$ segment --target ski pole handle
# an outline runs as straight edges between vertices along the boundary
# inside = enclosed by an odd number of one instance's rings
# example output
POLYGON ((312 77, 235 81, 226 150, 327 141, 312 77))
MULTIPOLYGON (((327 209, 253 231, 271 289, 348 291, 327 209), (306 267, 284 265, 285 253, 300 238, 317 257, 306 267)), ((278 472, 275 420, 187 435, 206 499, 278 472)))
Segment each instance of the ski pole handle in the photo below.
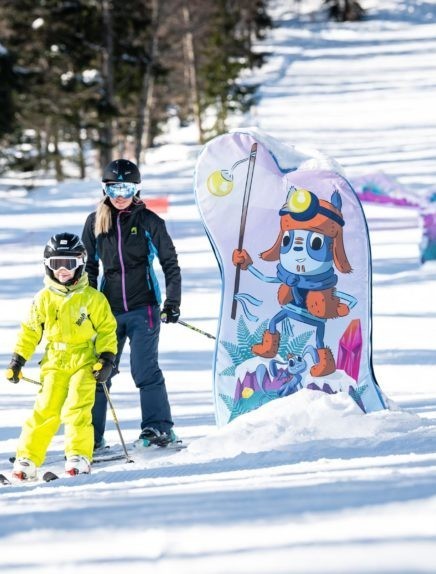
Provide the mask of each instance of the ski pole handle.
POLYGON ((211 334, 200 329, 184 321, 179 319, 178 322, 180 324, 186 327, 203 335, 209 338, 216 340, 216 337, 211 334))
POLYGON ((14 376, 14 372, 12 368, 8 368, 6 371, 5 376, 8 381, 13 383, 15 384, 19 382, 23 377, 21 371, 18 374, 18 380, 15 380, 14 376))

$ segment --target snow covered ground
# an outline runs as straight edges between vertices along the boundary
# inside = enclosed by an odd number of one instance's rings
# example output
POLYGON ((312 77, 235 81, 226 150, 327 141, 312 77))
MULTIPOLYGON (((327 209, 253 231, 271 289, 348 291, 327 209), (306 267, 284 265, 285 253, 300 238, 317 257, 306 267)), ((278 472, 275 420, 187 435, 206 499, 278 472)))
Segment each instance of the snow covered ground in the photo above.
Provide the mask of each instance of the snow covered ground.
MULTIPOLYGON (((93 573, 208 573, 375 572, 436 572, 436 301, 436 265, 419 266, 420 221, 416 210, 365 205, 373 252, 373 359, 377 381, 397 408, 364 416, 348 397, 303 390, 239 418, 219 431, 215 427, 211 392, 213 341, 180 325, 162 326, 161 365, 164 369, 177 431, 189 446, 185 451, 167 456, 134 456, 135 464, 115 463, 94 468, 91 476, 35 485, 0 487, 0 570, 9 574, 93 573)), ((253 78, 261 83, 260 101, 243 125, 255 125, 286 143, 315 146, 334 156, 344 167, 349 178, 381 169, 422 195, 436 184, 436 4, 428 0, 384 0, 363 2, 370 10, 365 23, 323 24, 292 12, 290 2, 274 2, 275 27, 261 48, 272 52, 267 65, 253 78)), ((48 186, 27 194, 3 195, 0 210, 0 316, 1 370, 7 367, 19 323, 42 280, 42 249, 50 234, 64 230, 80 233, 86 214, 93 209, 100 193, 98 180, 48 186)), ((169 210, 164 214, 179 253, 184 283, 182 319, 213 334, 219 310, 221 278, 200 221, 191 190, 197 148, 182 129, 171 145, 156 149, 143 169, 145 198, 169 197, 169 210)), ((25 382, 13 386, 4 380, 0 387, 0 472, 8 472, 21 424, 30 411, 37 387, 25 382)), ((127 443, 139 433, 139 398, 129 375, 127 353, 111 394, 127 443)), ((62 468, 62 433, 58 434, 49 450, 50 468, 62 468)), ((24 370, 26 375, 37 380, 40 351, 24 370)), ((111 443, 120 443, 115 426, 109 423, 107 437, 111 443)))

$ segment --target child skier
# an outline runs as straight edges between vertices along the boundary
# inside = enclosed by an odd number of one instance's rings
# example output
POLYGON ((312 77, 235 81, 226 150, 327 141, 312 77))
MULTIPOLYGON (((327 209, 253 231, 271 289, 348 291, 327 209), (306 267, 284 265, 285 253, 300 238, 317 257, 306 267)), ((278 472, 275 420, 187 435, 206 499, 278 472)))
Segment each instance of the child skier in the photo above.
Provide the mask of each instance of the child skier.
POLYGON ((27 320, 23 324, 5 377, 10 381, 17 384, 22 376, 21 369, 33 354, 43 335, 47 341, 45 353, 40 363, 42 387, 37 396, 32 414, 24 424, 19 440, 12 476, 20 480, 36 480, 38 468, 44 461, 47 449, 62 421, 65 425, 65 473, 70 474, 89 473, 94 441, 91 412, 94 402, 96 383, 107 381, 111 373, 117 349, 116 334, 116 321, 103 294, 88 285, 88 276, 84 271, 86 251, 78 236, 70 233, 61 233, 53 236, 44 248, 45 287, 36 294, 27 320))

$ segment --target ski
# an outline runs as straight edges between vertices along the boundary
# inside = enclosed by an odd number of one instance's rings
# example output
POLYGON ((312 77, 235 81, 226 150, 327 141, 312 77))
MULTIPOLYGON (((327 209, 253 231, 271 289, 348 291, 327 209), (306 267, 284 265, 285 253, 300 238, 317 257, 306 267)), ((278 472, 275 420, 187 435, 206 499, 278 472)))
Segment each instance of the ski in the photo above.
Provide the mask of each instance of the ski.
POLYGON ((7 486, 21 486, 36 485, 42 482, 38 479, 35 479, 21 480, 13 476, 12 475, 10 479, 4 474, 0 473, 0 485, 7 486))
MULTIPOLYGON (((126 455, 123 453, 113 453, 115 454, 110 454, 97 456, 92 459, 91 464, 91 465, 98 464, 106 462, 116 461, 126 459, 126 455)), ((130 457, 130 453, 128 453, 129 455, 129 462, 133 462, 130 457)))
MULTIPOLYGON (((91 464, 96 464, 104 462, 109 462, 112 460, 120 460, 125 458, 125 454, 120 453, 118 449, 114 448, 115 452, 113 452, 110 446, 106 446, 99 450, 93 457, 91 464)), ((59 457, 53 456, 45 460, 44 466, 58 463, 62 460, 65 460, 65 456, 59 457)), ((12 464, 15 462, 16 456, 10 456, 8 460, 12 464)))
POLYGON ((45 482, 50 482, 63 478, 69 479, 81 476, 81 477, 90 475, 90 473, 86 473, 70 474, 66 473, 59 475, 51 471, 46 471, 43 475, 42 480, 45 482))
MULTIPOLYGON (((165 446, 151 445, 145 448, 142 444, 142 441, 137 440, 132 444, 135 453, 142 455, 163 454, 173 452, 177 452, 186 448, 186 445, 181 442, 171 443, 165 446)), ((112 448, 104 447, 107 452, 103 452, 95 454, 91 462, 91 465, 126 459, 126 454, 117 448, 110 449, 112 448)), ((132 453, 129 449, 128 454, 129 459, 125 462, 133 462, 132 457, 131 459, 132 453)))
POLYGON ((142 441, 143 440, 139 439, 133 442, 133 448, 137 451, 148 453, 156 452, 175 451, 179 451, 188 447, 181 441, 172 442, 164 445, 152 444, 148 446, 144 446, 142 441))
POLYGON ((0 483, 3 485, 12 485, 12 483, 5 475, 0 473, 0 483))
MULTIPOLYGON (((135 453, 141 456, 158 456, 178 452, 188 447, 180 441, 161 446, 153 445, 145 447, 140 440, 133 441, 133 449, 135 453)), ((100 452, 95 454, 90 465, 95 465, 119 461, 134 462, 131 457, 132 452, 128 451, 129 460, 127 460, 124 451, 120 449, 119 445, 114 445, 114 447, 107 446, 100 450, 100 452)), ((51 471, 46 471, 42 477, 42 481, 21 481, 24 483, 50 482, 63 477, 51 471)), ((0 472, 0 485, 20 485, 20 481, 15 482, 11 480, 5 475, 0 472)), ((8 459, 12 464, 16 458, 12 456, 8 459)), ((53 462, 57 462, 54 458, 53 462)))
POLYGON ((51 471, 46 471, 42 477, 44 482, 50 482, 58 479, 59 477, 58 475, 51 471))

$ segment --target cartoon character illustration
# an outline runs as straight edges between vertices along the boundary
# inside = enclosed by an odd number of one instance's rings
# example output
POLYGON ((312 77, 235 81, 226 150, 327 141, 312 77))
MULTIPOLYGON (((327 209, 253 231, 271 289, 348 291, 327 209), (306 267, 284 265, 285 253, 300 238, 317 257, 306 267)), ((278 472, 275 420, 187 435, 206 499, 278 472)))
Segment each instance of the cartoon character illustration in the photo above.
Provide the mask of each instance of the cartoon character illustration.
POLYGON ((233 264, 243 270, 248 270, 257 278, 266 282, 280 283, 277 297, 281 310, 269 320, 268 328, 263 333, 262 342, 252 346, 252 351, 255 355, 266 358, 274 358, 277 354, 280 342, 280 333, 276 326, 287 318, 293 319, 315 327, 317 362, 309 369, 312 376, 317 377, 329 375, 336 370, 335 360, 331 351, 324 343, 325 322, 330 319, 346 316, 351 308, 335 293, 338 280, 335 268, 342 273, 350 273, 352 269, 345 253, 343 238, 343 227, 345 223, 341 212, 342 202, 339 192, 334 190, 330 202, 319 198, 309 190, 292 188, 289 192, 285 203, 279 212, 280 218, 280 232, 273 246, 260 254, 260 258, 265 261, 278 261, 276 277, 267 277, 253 265, 253 260, 245 249, 235 249, 232 256, 233 264))
MULTIPOLYGON (((304 356, 309 355, 314 363, 319 362, 318 352, 312 345, 308 345, 301 354, 289 353, 286 362, 280 361, 273 359, 269 362, 268 370, 272 378, 282 385, 277 389, 277 397, 283 397, 287 396, 303 388, 302 379, 302 374, 307 370, 308 364, 304 356)), ((262 363, 256 367, 256 378, 261 389, 267 394, 269 394, 264 387, 265 376, 267 373, 267 367, 262 363)))

